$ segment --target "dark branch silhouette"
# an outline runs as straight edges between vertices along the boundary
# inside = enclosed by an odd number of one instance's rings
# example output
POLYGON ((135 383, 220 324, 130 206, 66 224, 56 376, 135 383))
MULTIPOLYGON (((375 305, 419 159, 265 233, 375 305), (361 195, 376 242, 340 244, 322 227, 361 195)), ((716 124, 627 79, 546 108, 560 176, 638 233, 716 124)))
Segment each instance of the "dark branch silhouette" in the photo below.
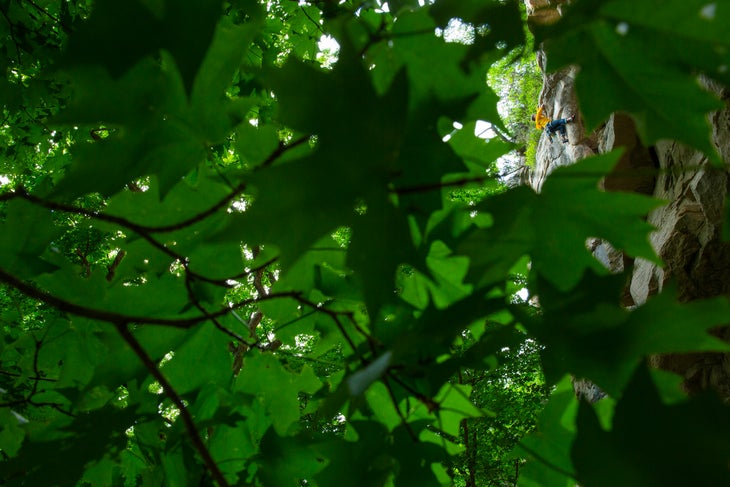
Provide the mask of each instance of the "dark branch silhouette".
POLYGON ((217 484, 221 487, 226 487, 229 485, 220 469, 207 448, 197 428, 190 412, 182 399, 154 362, 131 332, 127 323, 117 323, 117 330, 121 336, 139 358, 150 373, 161 386, 166 395, 173 403, 177 409, 193 446, 200 456, 211 475, 217 484))

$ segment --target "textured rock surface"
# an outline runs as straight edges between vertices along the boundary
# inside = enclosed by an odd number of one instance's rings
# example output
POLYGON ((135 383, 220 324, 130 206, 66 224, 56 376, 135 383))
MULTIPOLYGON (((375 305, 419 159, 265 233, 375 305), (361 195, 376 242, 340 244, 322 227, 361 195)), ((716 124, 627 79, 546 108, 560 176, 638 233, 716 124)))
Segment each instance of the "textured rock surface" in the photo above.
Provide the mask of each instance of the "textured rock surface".
MULTIPOLYGON (((651 236, 652 245, 665 263, 664 269, 642 260, 636 263, 630 286, 631 296, 636 303, 641 303, 664 286, 670 279, 677 287, 681 301, 721 295, 730 296, 730 244, 722 241, 720 236, 724 204, 730 181, 728 171, 713 168, 702 154, 673 142, 657 143, 656 151, 661 170, 653 194, 670 203, 653 211, 647 218, 657 229, 651 236)), ((711 386, 719 391, 724 398, 730 398, 730 354, 690 354, 653 357, 652 364, 685 376, 685 388, 691 393, 711 386)), ((730 161, 730 107, 711 115, 713 140, 724 161, 730 161)), ((730 339, 729 329, 716 331, 718 336, 730 339)), ((728 93, 716 88, 718 94, 728 101, 728 93)))
POLYGON ((568 3, 566 0, 525 0, 525 4, 527 8, 528 16, 530 22, 543 25, 547 24, 551 24, 559 20, 561 13, 561 4, 568 3))
MULTIPOLYGON (((545 179, 552 171, 558 167, 571 164, 577 160, 595 154, 596 145, 593 140, 584 138, 584 131, 581 123, 574 90, 575 69, 571 68, 560 71, 543 75, 543 85, 537 105, 543 105, 546 113, 551 119, 566 118, 574 114, 577 120, 567 125, 569 143, 563 144, 556 135, 551 143, 544 130, 538 144, 536 161, 535 166, 530 173, 528 181, 531 186, 539 191, 545 179)), ((545 60, 543 53, 538 53, 538 62, 544 74, 545 60)))
MULTIPOLYGON (((544 134, 538 146, 536 165, 524 179, 538 192, 548 175, 556 168, 597 153, 605 153, 622 146, 624 153, 616 168, 603 182, 604 189, 611 191, 628 191, 649 194, 666 201, 666 205, 653 211, 647 218, 657 229, 651 236, 651 243, 665 265, 661 267, 640 259, 635 262, 599 239, 591 239, 587 244, 594 254, 606 267, 615 272, 629 271, 632 275, 623 300, 625 306, 639 305, 661 290, 670 279, 677 288, 682 301, 721 295, 730 296, 730 244, 722 242, 720 235, 724 203, 730 184, 728 171, 712 168, 705 155, 672 141, 662 141, 654 147, 644 147, 640 141, 631 118, 622 114, 615 114, 594 133, 584 133, 573 89, 574 68, 544 75, 544 85, 538 103, 543 104, 551 118, 564 117, 574 113, 578 114, 577 122, 568 126, 570 144, 564 145, 556 139, 551 143, 544 134)), ((730 398, 730 354, 706 354, 667 355, 651 357, 652 364, 685 376, 685 390, 692 392, 711 387, 719 391, 723 397, 730 398)), ((730 107, 710 115, 714 142, 724 161, 730 161, 730 107)), ((544 0, 525 0, 531 22, 550 23, 559 19, 561 2, 544 0)), ((596 393, 591 383, 575 380, 576 392, 590 397, 596 393)), ((730 92, 708 82, 707 86, 715 91, 730 106, 730 92)), ((717 331, 717 335, 730 340, 730 327, 717 331)), ((537 59, 544 72, 544 54, 538 53, 537 59)))

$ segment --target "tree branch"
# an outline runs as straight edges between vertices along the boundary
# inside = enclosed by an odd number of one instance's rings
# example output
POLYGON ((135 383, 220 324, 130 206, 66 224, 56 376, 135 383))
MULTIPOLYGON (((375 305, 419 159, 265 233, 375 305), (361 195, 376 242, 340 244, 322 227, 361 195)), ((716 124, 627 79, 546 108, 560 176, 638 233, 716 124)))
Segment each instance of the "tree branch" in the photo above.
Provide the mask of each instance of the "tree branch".
POLYGON ((301 4, 299 6, 301 10, 304 14, 317 28, 323 35, 327 35, 327 34, 319 23, 314 20, 304 8, 301 4))
MULTIPOLYGON (((57 379, 35 376, 37 377, 28 377, 29 380, 40 381, 53 382, 57 382, 57 379)), ((11 372, 0 370, 0 375, 4 375, 10 377, 20 377, 23 375, 22 374, 11 372)))
POLYGON ((42 301, 60 311, 100 321, 112 323, 118 323, 122 322, 175 327, 187 329, 212 318, 218 318, 229 313, 231 309, 235 309, 269 299, 290 298, 298 299, 299 292, 291 292, 273 293, 265 297, 248 299, 237 303, 233 306, 223 308, 209 314, 176 319, 126 315, 104 310, 90 308, 73 303, 36 288, 0 268, 0 280, 13 287, 28 297, 42 301))
POLYGON ((139 358, 150 373, 161 386, 166 395, 178 409, 193 446, 200 456, 208 470, 217 484, 221 487, 228 487, 229 485, 223 474, 204 443, 189 410, 180 396, 159 369, 155 363, 136 339, 131 332, 127 323, 117 323, 117 330, 121 336, 139 358))
POLYGON ((494 176, 488 175, 480 176, 468 178, 462 178, 454 181, 443 183, 440 182, 436 183, 432 183, 409 187, 395 188, 389 190, 393 193, 400 195, 433 191, 449 187, 459 187, 471 183, 476 183, 496 179, 494 176))
POLYGON ((408 423, 405 416, 399 407, 398 402, 387 376, 383 376, 382 380, 387 390, 392 403, 401 421, 401 423, 406 429, 410 437, 414 443, 418 443, 419 441, 418 437, 413 430, 412 426, 408 423))
MULTIPOLYGON (((135 223, 125 218, 101 213, 76 206, 42 199, 29 193, 23 188, 0 195, 0 201, 8 201, 15 198, 21 198, 48 209, 75 214, 118 225, 137 233, 154 246, 174 258, 182 260, 182 256, 175 253, 152 238, 150 234, 159 233, 168 233, 184 229, 207 218, 228 205, 230 201, 245 190, 247 184, 243 182, 235 186, 230 193, 207 209, 185 220, 176 223, 160 226, 148 226, 135 223)), ((281 143, 275 151, 259 166, 257 170, 272 164, 286 152, 309 140, 309 136, 304 136, 287 144, 281 143)), ((195 275, 202 280, 207 280, 205 276, 195 275)))
MULTIPOLYGON (((124 218, 104 214, 71 205, 46 200, 36 197, 21 188, 15 191, 6 193, 0 196, 0 202, 20 198, 50 210, 75 214, 117 225, 136 233, 153 247, 174 260, 187 263, 187 258, 171 249, 156 239, 150 234, 160 232, 160 229, 155 229, 134 223, 124 218)), ((213 279, 188 269, 189 273, 199 280, 224 287, 231 287, 226 283, 226 279, 213 279)), ((213 208, 212 208, 190 220, 206 218, 213 208), (201 217, 204 213, 206 217, 201 217)), ((162 231, 167 232, 169 227, 165 227, 162 231)), ((219 209, 214 206, 215 210, 219 209)))
POLYGON ((192 278, 186 274, 185 286, 190 300, 198 310, 222 332, 250 348, 256 345, 248 341, 238 334, 221 324, 216 317, 211 316, 207 309, 199 301, 192 288, 192 278))
POLYGON ((41 13, 62 27, 66 32, 70 32, 71 30, 67 25, 58 18, 57 18, 38 5, 32 0, 23 0, 28 3, 41 13))
MULTIPOLYGON (((43 344, 43 340, 39 340, 33 337, 35 347, 32 364, 34 377, 28 378, 33 381, 30 391, 25 398, 5 403, 0 403, 0 407, 10 407, 30 404, 35 407, 50 407, 63 414, 72 417, 76 417, 76 415, 64 409, 60 404, 52 402, 37 402, 32 399, 38 392, 39 383, 44 380, 55 381, 55 379, 45 379, 41 377, 41 373, 39 368, 38 361, 40 350, 43 344)), ((15 374, 5 373, 3 374, 12 376, 15 374)), ((1 390, 0 392, 5 392, 1 390)))

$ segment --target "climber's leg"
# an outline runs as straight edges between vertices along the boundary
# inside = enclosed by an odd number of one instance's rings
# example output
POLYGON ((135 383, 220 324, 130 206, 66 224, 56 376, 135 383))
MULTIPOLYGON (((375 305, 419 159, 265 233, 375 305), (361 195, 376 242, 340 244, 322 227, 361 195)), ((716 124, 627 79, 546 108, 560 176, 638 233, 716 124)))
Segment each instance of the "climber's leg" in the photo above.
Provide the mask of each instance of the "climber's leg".
POLYGON ((567 143, 568 141, 566 126, 566 120, 564 119, 560 119, 553 121, 553 123, 557 122, 554 128, 558 131, 559 131, 561 138, 564 143, 567 143))
POLYGON ((557 120, 553 120, 546 124, 545 128, 548 134, 550 141, 552 141, 552 136, 555 132, 560 130, 560 126, 563 125, 564 127, 564 119, 555 119, 557 120))

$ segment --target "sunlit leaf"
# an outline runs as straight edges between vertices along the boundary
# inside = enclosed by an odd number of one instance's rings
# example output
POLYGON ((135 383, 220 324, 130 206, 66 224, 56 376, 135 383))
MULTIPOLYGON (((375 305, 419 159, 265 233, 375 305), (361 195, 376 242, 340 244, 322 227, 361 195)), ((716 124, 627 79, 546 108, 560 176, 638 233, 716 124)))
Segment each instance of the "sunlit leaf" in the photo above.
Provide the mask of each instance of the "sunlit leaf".
POLYGON ((616 152, 583 160, 573 165, 560 168, 552 173, 545 183, 541 193, 537 194, 522 186, 488 199, 475 208, 490 212, 495 219, 493 227, 472 232, 465 240, 461 249, 474 257, 476 265, 471 272, 484 268, 481 282, 487 282, 505 272, 524 254, 530 254, 538 273, 563 290, 571 289, 577 284, 585 270, 599 267, 584 243, 588 236, 604 238, 630 255, 657 261, 657 257, 649 243, 648 235, 653 227, 644 220, 645 215, 661 203, 657 200, 634 193, 621 194, 602 191, 598 187, 598 182, 616 163, 620 154, 616 152))
POLYGON ((532 458, 522 470, 518 483, 519 487, 566 487, 575 485, 575 474, 570 455, 570 448, 576 432, 575 422, 578 406, 570 379, 567 375, 557 385, 544 409, 540 414, 536 431, 521 440, 515 451, 532 458))
POLYGON ((314 374, 311 368, 305 366, 298 374, 288 370, 271 355, 252 351, 246 357, 241 375, 237 379, 235 389, 242 392, 255 395, 272 419, 275 431, 280 435, 286 435, 290 427, 298 420, 300 415, 298 397, 301 392, 312 394, 321 387, 321 382, 314 374))

